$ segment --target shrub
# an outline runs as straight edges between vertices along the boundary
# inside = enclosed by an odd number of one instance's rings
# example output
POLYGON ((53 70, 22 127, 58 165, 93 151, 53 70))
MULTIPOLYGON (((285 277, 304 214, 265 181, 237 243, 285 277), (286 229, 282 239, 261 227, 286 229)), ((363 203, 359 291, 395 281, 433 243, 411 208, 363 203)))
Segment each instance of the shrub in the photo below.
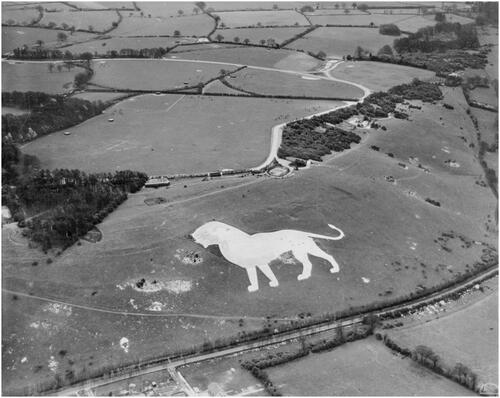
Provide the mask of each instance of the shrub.
POLYGON ((379 33, 383 35, 400 36, 401 34, 401 32, 398 26, 394 24, 384 24, 379 26, 379 33))

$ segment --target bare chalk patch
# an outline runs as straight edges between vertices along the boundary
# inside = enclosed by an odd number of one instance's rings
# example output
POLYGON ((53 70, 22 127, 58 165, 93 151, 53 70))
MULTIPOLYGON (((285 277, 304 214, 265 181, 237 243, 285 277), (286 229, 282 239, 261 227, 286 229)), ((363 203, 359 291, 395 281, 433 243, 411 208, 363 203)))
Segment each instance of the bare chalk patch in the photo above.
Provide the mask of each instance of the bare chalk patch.
POLYGON ((196 264, 200 264, 203 262, 203 258, 197 253, 194 251, 190 251, 181 249, 177 249, 175 255, 173 256, 184 264, 190 264, 194 265, 196 264))
POLYGON ((319 77, 311 76, 304 75, 300 77, 302 77, 302 79, 309 80, 320 80, 320 78, 319 77))
POLYGON ((361 277, 362 280, 365 284, 370 283, 370 279, 365 277, 361 277))
POLYGON ((69 316, 72 314, 72 310, 71 306, 63 304, 55 303, 51 303, 46 305, 43 309, 44 312, 50 312, 59 315, 69 316))
MULTIPOLYGON (((185 293, 191 290, 193 286, 192 280, 185 280, 181 279, 175 280, 159 280, 161 279, 147 280, 143 278, 137 281, 129 281, 122 284, 116 285, 120 290, 124 290, 128 287, 140 292, 148 293, 152 293, 162 291, 166 291, 170 293, 177 294, 185 293)), ((130 302, 131 305, 135 305, 135 303, 130 302)))
POLYGON ((55 360, 54 356, 51 356, 48 362, 48 367, 53 373, 57 373, 59 362, 55 360))
POLYGON ((126 337, 122 337, 120 340, 120 346, 124 351, 126 353, 130 352, 129 351, 129 341, 126 337))
POLYGON ((159 312, 163 311, 163 310, 165 306, 163 303, 155 301, 147 308, 148 311, 152 311, 159 312))

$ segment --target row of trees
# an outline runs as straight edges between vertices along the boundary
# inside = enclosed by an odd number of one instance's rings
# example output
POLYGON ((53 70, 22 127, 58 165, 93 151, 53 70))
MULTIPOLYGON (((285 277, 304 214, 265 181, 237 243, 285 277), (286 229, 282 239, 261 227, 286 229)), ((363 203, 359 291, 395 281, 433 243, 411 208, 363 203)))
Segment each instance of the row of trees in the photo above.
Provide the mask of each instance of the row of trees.
POLYGON ((478 375, 468 367, 461 363, 457 363, 451 368, 445 364, 440 356, 427 346, 423 345, 418 345, 412 350, 400 346, 386 335, 384 335, 383 338, 384 344, 394 351, 396 351, 405 356, 411 357, 414 361, 430 369, 435 372, 453 380, 471 390, 475 392, 478 388, 478 375))

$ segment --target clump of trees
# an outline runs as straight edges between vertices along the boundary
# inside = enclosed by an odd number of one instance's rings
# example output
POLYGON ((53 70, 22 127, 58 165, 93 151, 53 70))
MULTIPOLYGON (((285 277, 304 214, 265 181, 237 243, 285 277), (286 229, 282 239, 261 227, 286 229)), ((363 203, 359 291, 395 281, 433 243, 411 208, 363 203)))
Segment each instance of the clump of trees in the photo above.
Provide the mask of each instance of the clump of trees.
POLYGON ((2 100, 4 105, 17 107, 30 110, 29 114, 19 115, 7 114, 2 116, 2 140, 8 142, 17 142, 19 143, 29 141, 39 136, 44 135, 73 126, 82 122, 101 113, 106 106, 102 101, 92 102, 75 98, 67 98, 61 95, 53 95, 35 92, 2 92, 2 100))
MULTIPOLYGON (((52 171, 44 170, 33 171, 28 174, 22 175, 10 174, 9 180, 12 185, 2 190, 2 201, 13 212, 15 220, 27 228, 26 234, 32 242, 38 243, 45 252, 53 247, 65 249, 74 243, 89 231, 126 199, 128 192, 135 192, 141 188, 147 180, 147 174, 127 170, 114 173, 88 174, 78 170, 57 169, 52 171)), ((2 157, 8 160, 9 171, 15 167, 16 158, 20 158, 19 151, 16 156, 11 143, 7 148, 2 148, 2 157)))
POLYGON ((379 33, 383 35, 400 36, 401 34, 401 32, 398 26, 394 24, 381 24, 379 28, 379 33))

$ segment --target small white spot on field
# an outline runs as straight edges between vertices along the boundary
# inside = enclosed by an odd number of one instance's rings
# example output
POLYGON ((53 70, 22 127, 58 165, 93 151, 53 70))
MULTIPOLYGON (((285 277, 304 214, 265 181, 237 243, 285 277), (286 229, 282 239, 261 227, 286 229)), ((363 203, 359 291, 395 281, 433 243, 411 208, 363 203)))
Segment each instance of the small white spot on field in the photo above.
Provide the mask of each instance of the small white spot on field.
POLYGON ((130 352, 129 351, 129 341, 126 337, 122 337, 120 340, 120 345, 125 352, 126 353, 130 352))
POLYGON ((363 282, 367 284, 368 283, 370 283, 370 279, 365 277, 363 277, 361 278, 363 282))

